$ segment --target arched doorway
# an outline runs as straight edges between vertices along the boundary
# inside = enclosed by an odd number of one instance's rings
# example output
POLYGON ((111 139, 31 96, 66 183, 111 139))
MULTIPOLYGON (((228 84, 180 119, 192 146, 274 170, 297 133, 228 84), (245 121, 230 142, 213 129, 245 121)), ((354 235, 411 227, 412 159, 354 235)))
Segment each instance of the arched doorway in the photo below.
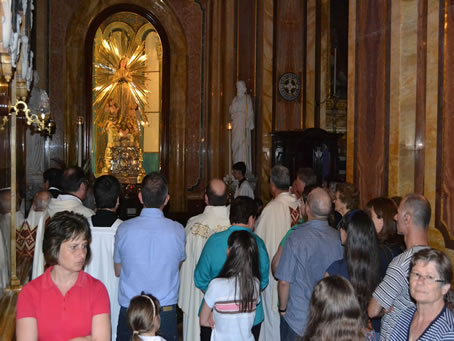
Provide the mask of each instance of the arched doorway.
POLYGON ((139 183, 144 175, 152 171, 161 171, 167 173, 166 164, 168 144, 168 69, 168 47, 165 33, 158 22, 151 13, 137 7, 120 5, 108 8, 96 17, 89 29, 86 42, 87 52, 90 51, 88 66, 87 87, 90 113, 87 118, 87 124, 91 132, 89 141, 91 158, 91 168, 96 177, 105 174, 113 174, 124 183, 139 183))

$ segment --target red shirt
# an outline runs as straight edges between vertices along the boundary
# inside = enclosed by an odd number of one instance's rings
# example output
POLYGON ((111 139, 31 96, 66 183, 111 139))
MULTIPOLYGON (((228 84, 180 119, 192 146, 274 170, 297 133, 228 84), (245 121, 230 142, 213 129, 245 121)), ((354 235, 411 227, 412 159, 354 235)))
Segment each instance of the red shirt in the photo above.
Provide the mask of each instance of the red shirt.
POLYGON ((106 313, 110 314, 110 307, 108 293, 103 283, 82 271, 80 271, 75 285, 63 296, 52 280, 50 274, 53 267, 49 267, 44 274, 24 286, 18 297, 16 320, 28 317, 32 317, 37 320, 38 334, 38 340, 65 341, 72 338, 91 335, 92 321, 93 316, 106 313))

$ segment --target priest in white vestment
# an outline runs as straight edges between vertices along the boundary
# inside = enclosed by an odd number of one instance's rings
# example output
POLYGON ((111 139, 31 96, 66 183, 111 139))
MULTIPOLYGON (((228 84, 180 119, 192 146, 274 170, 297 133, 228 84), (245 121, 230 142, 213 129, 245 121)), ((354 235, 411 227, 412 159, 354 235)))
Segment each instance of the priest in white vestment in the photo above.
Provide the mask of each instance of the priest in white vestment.
POLYGON ((119 204, 119 200, 121 189, 121 185, 117 178, 111 175, 104 175, 96 179, 94 186, 94 195, 96 203, 96 214, 88 219, 91 228, 92 240, 90 245, 91 253, 91 261, 84 269, 87 273, 101 281, 105 285, 109 295, 111 311, 111 320, 112 340, 116 340, 118 317, 120 311, 120 307, 118 299, 119 277, 115 276, 113 257, 114 249, 115 235, 118 227, 123 221, 117 217, 117 211, 119 204))
POLYGON ((115 276, 113 259, 115 235, 118 227, 123 221, 118 218, 113 225, 109 227, 94 227, 90 221, 92 240, 90 246, 92 254, 91 261, 84 269, 87 273, 101 281, 105 286, 109 295, 111 311, 111 322, 112 340, 116 339, 117 324, 120 307, 118 300, 119 277, 115 276))
MULTIPOLYGON (((299 203, 295 196, 289 193, 290 177, 288 169, 280 164, 272 168, 270 182, 270 191, 273 198, 264 208, 256 224, 255 233, 262 238, 265 244, 270 258, 272 258, 276 252, 281 241, 291 227, 299 222, 302 216, 299 203)), ((280 316, 278 310, 278 301, 277 282, 270 272, 268 287, 263 291, 262 296, 265 318, 261 328, 260 337, 260 341, 273 341, 280 340, 280 316)))
MULTIPOLYGON (((11 193, 10 188, 0 190, 0 232, 2 235, 4 241, 4 245, 5 249, 4 252, 6 255, 7 272, 10 273, 11 257, 11 230, 10 226, 11 222, 11 193)), ((20 230, 20 228, 25 220, 23 213, 19 210, 19 196, 17 196, 16 213, 16 230, 20 230)))
POLYGON ((185 230, 186 234, 186 244, 185 249, 186 255, 186 259, 181 267, 180 274, 180 284, 178 305, 183 310, 183 340, 188 341, 196 341, 200 340, 200 327, 198 313, 199 308, 203 298, 203 292, 194 285, 194 271, 204 246, 207 240, 212 234, 226 230, 230 226, 229 213, 229 208, 225 206, 227 197, 227 191, 225 183, 221 180, 217 179, 210 180, 205 196, 205 200, 206 206, 203 213, 193 217, 188 220, 185 230))
POLYGON ((88 185, 83 170, 77 166, 73 168, 69 168, 64 171, 61 188, 64 193, 59 195, 56 199, 52 199, 48 207, 48 212, 51 217, 57 212, 66 211, 72 211, 80 214, 88 218, 95 214, 92 210, 84 206, 82 202, 85 198, 87 194, 88 185))

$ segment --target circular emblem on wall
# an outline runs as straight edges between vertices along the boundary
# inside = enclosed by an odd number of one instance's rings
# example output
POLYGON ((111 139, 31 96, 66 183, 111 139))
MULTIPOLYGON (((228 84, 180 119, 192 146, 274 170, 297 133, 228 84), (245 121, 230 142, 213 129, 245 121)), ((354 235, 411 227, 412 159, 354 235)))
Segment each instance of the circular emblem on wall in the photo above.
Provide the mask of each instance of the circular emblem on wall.
POLYGON ((284 73, 279 79, 278 87, 279 89, 279 93, 285 100, 292 101, 296 100, 300 96, 301 88, 301 83, 297 75, 293 73, 284 73))

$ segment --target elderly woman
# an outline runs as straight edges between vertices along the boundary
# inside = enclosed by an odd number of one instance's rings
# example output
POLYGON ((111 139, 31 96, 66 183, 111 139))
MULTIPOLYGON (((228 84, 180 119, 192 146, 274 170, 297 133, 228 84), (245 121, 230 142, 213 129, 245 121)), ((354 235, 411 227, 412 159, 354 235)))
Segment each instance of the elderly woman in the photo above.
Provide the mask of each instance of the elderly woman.
POLYGON ((335 210, 343 216, 347 214, 350 211, 359 207, 359 197, 360 193, 354 185, 349 183, 341 183, 336 186, 336 190, 334 202, 335 210))
POLYGON ((29 283, 23 288, 18 297, 17 308, 17 320, 16 331, 17 341, 46 340, 67 341, 97 340, 104 341, 110 340, 110 308, 108 294, 104 286, 101 282, 82 271, 83 267, 90 260, 90 247, 91 235, 88 222, 82 215, 66 211, 55 214, 46 228, 43 244, 43 252, 47 263, 49 267, 44 274, 29 283))
POLYGON ((445 303, 444 297, 448 292, 450 288, 452 279, 452 269, 450 260, 443 252, 428 248, 420 251, 414 254, 411 261, 409 277, 410 287, 410 294, 416 303, 416 307, 410 308, 403 312, 395 326, 390 340, 428 340, 432 341, 443 340, 454 340, 454 315, 447 307, 445 303))

